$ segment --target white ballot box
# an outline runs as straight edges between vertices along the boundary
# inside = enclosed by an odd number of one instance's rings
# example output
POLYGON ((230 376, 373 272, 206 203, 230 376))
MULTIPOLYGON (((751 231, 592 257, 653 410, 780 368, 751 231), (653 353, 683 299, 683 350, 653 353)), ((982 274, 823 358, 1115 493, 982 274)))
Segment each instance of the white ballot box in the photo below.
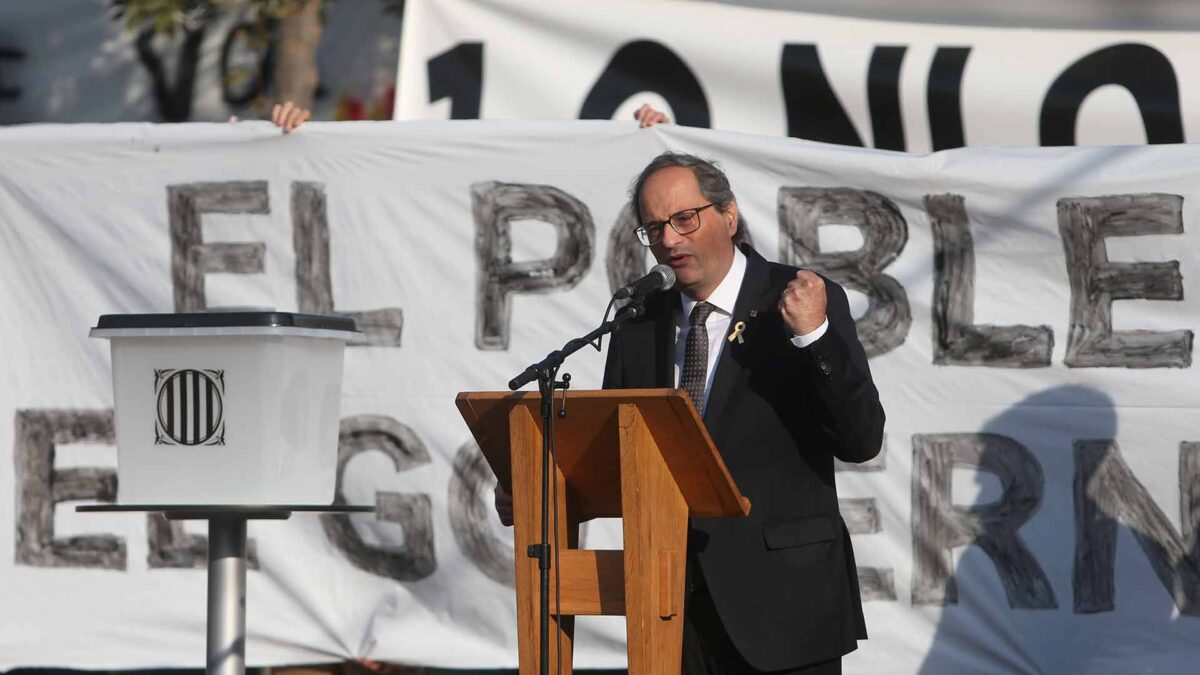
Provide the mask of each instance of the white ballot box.
POLYGON ((103 315, 89 335, 111 341, 118 470, 118 503, 123 504, 194 504, 199 505, 330 504, 334 497, 344 345, 361 337, 352 318, 268 311, 219 313, 103 315))

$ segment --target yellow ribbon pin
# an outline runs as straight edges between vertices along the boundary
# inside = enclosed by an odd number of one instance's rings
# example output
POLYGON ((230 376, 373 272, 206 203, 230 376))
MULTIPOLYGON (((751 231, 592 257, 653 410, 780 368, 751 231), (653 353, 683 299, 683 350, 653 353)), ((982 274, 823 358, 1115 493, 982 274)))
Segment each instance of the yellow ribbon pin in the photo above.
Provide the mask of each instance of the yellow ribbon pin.
POLYGON ((745 322, 739 321, 734 326, 732 333, 728 336, 727 341, 732 342, 736 339, 739 344, 744 343, 743 333, 746 327, 745 322))

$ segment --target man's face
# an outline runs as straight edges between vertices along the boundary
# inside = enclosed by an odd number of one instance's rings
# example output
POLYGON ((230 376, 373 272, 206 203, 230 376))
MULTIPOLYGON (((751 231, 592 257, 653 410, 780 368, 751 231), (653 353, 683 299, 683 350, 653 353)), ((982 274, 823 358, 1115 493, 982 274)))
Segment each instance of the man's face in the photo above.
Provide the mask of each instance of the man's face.
MULTIPOLYGON (((687 235, 679 235, 670 225, 664 226, 662 240, 650 248, 658 262, 670 265, 677 275, 677 287, 693 299, 705 300, 722 281, 730 268, 733 258, 732 238, 737 228, 737 204, 732 202, 724 213, 713 207, 699 211, 700 227, 687 235)), ((702 193, 691 169, 684 167, 668 167, 658 170, 649 176, 643 185, 640 198, 640 207, 643 223, 666 220, 678 212, 703 206, 710 202, 702 193)))

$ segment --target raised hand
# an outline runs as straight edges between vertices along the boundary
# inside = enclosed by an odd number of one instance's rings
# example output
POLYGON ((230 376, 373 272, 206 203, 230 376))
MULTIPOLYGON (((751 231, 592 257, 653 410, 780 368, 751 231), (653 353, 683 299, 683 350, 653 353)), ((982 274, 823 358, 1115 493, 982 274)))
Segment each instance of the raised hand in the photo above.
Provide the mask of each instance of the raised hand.
POLYGON ((272 109, 272 122, 278 127, 282 129, 284 133, 289 133, 296 129, 311 118, 311 111, 295 105, 290 101, 280 104, 275 104, 272 109))
POLYGON ((781 296, 778 307, 785 321, 794 335, 805 335, 818 329, 825 320, 827 299, 824 281, 819 275, 807 270, 798 270, 795 279, 790 281, 781 296))
POLYGON ((634 112, 634 116, 639 123, 640 128, 647 128, 662 123, 670 123, 669 117, 664 113, 659 111, 647 104, 644 104, 634 112))

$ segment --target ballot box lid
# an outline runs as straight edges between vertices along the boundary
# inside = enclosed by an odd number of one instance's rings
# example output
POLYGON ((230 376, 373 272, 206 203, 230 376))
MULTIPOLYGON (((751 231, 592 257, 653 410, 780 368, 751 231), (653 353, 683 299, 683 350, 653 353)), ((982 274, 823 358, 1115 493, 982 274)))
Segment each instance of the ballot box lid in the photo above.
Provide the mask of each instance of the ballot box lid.
POLYGON ((185 313, 110 314, 100 316, 96 326, 89 332, 92 337, 109 338, 134 337, 175 337, 209 335, 286 335, 339 338, 354 342, 361 334, 353 317, 272 311, 216 311, 185 313))

